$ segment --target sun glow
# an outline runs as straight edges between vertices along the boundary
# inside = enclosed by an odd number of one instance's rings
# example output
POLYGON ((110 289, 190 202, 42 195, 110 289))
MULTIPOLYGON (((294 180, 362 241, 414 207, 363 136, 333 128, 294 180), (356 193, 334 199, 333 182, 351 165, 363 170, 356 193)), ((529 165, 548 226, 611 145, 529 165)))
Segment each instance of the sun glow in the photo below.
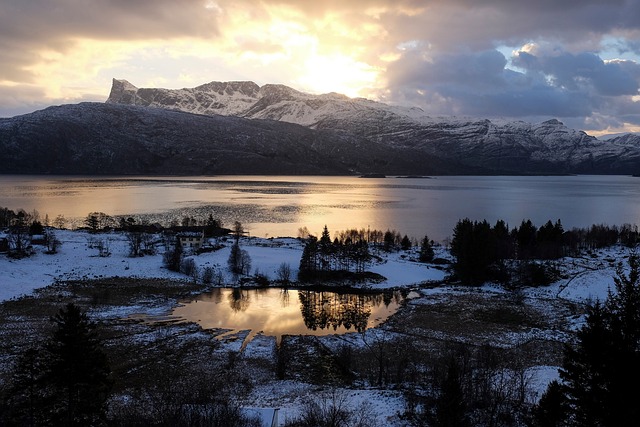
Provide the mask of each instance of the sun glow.
POLYGON ((304 89, 314 93, 322 93, 337 92, 352 97, 363 96, 363 90, 374 85, 378 74, 378 72, 375 68, 361 62, 356 61, 349 57, 338 54, 323 56, 325 55, 312 56, 306 60, 304 68, 303 75, 297 79, 296 83, 304 89))

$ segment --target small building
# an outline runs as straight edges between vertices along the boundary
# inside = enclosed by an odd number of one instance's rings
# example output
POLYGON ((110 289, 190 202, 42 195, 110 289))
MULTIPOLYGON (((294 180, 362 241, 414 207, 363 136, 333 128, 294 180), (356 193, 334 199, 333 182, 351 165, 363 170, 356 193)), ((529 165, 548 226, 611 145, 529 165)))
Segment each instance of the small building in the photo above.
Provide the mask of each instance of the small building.
POLYGON ((191 231, 181 231, 176 234, 176 239, 178 239, 183 250, 195 252, 202 248, 205 240, 203 232, 191 231))

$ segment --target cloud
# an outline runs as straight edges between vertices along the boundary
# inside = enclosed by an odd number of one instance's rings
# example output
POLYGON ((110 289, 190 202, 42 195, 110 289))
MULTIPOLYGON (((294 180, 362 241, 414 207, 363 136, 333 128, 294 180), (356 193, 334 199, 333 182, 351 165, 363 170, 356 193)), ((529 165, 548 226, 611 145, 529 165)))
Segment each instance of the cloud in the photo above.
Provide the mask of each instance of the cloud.
POLYGON ((0 5, 0 39, 3 45, 0 70, 0 80, 19 82, 33 80, 33 74, 25 69, 41 60, 43 52, 55 52, 66 55, 76 47, 78 40, 110 40, 123 42, 139 40, 168 39, 175 37, 212 37, 218 33, 218 12, 204 7, 202 1, 190 0, 138 0, 134 1, 120 0, 57 0, 53 2, 46 0, 4 0, 0 5))
POLYGON ((445 115, 449 114, 488 117, 509 117, 532 121, 554 117, 566 120, 587 130, 591 126, 621 127, 624 123, 638 124, 640 102, 635 101, 640 90, 640 64, 630 60, 604 60, 593 52, 571 53, 554 44, 526 44, 509 59, 497 50, 441 52, 421 43, 413 43, 387 70, 388 85, 386 95, 387 100, 419 106, 430 115, 445 115))
POLYGON ((607 96, 636 95, 640 86, 640 65, 631 61, 614 60, 605 62, 598 55, 588 52, 583 52, 575 55, 564 51, 556 51, 551 53, 542 51, 527 49, 516 53, 513 60, 513 64, 530 72, 539 72, 553 79, 553 86, 562 87, 572 90, 578 90, 581 86, 587 91, 593 90, 600 95, 607 96))
POLYGON ((94 98, 105 100, 112 77, 126 78, 141 87, 161 84, 165 87, 195 86, 213 80, 253 80, 260 84, 277 83, 289 84, 300 90, 337 90, 369 97, 379 94, 381 101, 416 104, 433 115, 456 114, 489 116, 565 118, 585 126, 636 122, 637 96, 640 83, 640 0, 543 0, 532 2, 505 0, 336 0, 314 1, 282 0, 29 0, 5 0, 0 3, 0 107, 0 116, 16 111, 22 98, 24 111, 41 104, 94 98), (517 49, 514 56, 508 55, 508 49, 517 49))

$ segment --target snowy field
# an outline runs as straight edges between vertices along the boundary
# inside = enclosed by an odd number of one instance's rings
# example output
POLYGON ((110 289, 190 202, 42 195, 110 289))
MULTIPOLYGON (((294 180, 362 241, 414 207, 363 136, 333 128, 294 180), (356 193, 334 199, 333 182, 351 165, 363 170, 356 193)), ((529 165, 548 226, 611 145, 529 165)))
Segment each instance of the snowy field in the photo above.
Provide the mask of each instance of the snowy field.
MULTIPOLYGON (((62 243, 57 254, 46 254, 44 247, 36 246, 34 255, 17 261, 0 254, 0 300, 4 301, 31 294, 34 290, 51 284, 55 281, 112 277, 160 278, 190 280, 185 275, 168 270, 163 266, 162 257, 163 247, 159 246, 157 255, 132 258, 128 256, 129 248, 125 235, 118 233, 99 234, 99 238, 108 241, 111 256, 101 257, 91 243, 97 236, 81 231, 58 230, 55 235, 62 243)), ((563 279, 549 286, 524 290, 528 298, 558 298, 582 303, 598 299, 604 300, 613 283, 617 265, 628 256, 628 250, 618 246, 576 258, 562 260, 563 279)), ((437 266, 424 264, 409 260, 415 255, 399 252, 388 254, 378 253, 381 259, 367 269, 386 277, 382 283, 369 284, 373 288, 409 287, 415 288, 428 283, 432 285, 419 290, 424 295, 461 292, 456 287, 440 285, 447 273, 437 266)), ((251 258, 251 274, 259 273, 273 280, 277 279, 277 271, 282 262, 290 266, 292 280, 296 277, 303 246, 299 240, 292 238, 265 239, 257 238, 245 239, 241 239, 241 248, 247 251, 251 258)), ((296 414, 305 398, 321 398, 328 390, 300 382, 288 381, 275 381, 270 383, 257 385, 253 392, 253 401, 263 405, 281 408, 280 424, 296 414)), ((405 404, 400 391, 364 389, 330 390, 348 400, 351 406, 370 405, 381 425, 404 426, 396 415, 402 412, 405 404)), ((222 273, 224 284, 234 285, 234 278, 226 269, 231 243, 230 239, 221 250, 192 257, 200 268, 213 267, 222 273)), ((550 380, 557 378, 558 372, 556 366, 540 366, 530 371, 539 398, 550 380)), ((245 355, 259 357, 266 347, 261 347, 261 336, 246 348, 245 355)), ((504 292, 499 286, 486 285, 474 291, 490 293, 504 292)), ((448 258, 449 254, 442 248, 437 248, 436 257, 448 258)), ((580 327, 582 319, 576 319, 576 328, 580 327)))
MULTIPOLYGON (((0 255, 0 300, 6 300, 30 294, 34 290, 48 285, 56 281, 113 277, 168 278, 183 280, 188 279, 185 275, 168 270, 163 266, 162 255, 164 249, 161 244, 156 255, 133 258, 129 257, 129 246, 125 235, 121 233, 92 234, 82 231, 58 230, 55 235, 62 243, 57 254, 46 254, 43 246, 34 246, 35 254, 27 258, 15 260, 0 255), (92 248, 91 241, 98 238, 107 242, 111 253, 108 257, 100 257, 98 249, 92 248)), ((292 279, 296 278, 303 246, 299 240, 292 238, 276 238, 272 239, 252 238, 242 238, 240 247, 249 253, 251 260, 251 276, 257 272, 273 280, 277 278, 276 272, 283 262, 290 266, 292 279)), ((416 285, 425 281, 441 281, 445 276, 444 272, 433 267, 403 259, 400 253, 388 254, 383 262, 372 265, 368 270, 383 275, 387 280, 371 285, 372 288, 380 288, 416 285)), ((235 280, 227 269, 227 261, 230 251, 231 241, 229 240, 224 248, 214 252, 206 253, 193 257, 199 268, 214 267, 223 273, 225 284, 233 285, 235 280)))

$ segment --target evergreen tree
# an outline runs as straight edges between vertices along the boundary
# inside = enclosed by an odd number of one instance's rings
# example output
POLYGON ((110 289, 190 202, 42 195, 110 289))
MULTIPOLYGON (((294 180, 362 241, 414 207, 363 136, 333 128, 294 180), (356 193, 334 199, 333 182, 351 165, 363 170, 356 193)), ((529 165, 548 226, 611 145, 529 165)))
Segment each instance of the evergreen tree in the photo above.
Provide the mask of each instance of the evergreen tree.
POLYGON ((491 227, 486 220, 482 222, 473 222, 467 218, 459 221, 454 229, 453 236, 451 243, 451 254, 456 257, 454 268, 462 283, 469 284, 480 284, 489 278, 489 273, 488 268, 496 259, 495 241, 491 227))
POLYGON ((106 404, 111 388, 110 369, 106 355, 102 349, 100 341, 95 331, 95 326, 78 307, 71 303, 59 311, 52 319, 55 324, 55 328, 50 339, 41 351, 31 350, 22 357, 14 375, 14 387, 25 387, 19 397, 17 414, 25 421, 33 422, 38 425, 87 426, 104 425, 106 421, 106 404))
POLYGON ((6 401, 5 416, 0 418, 0 425, 4 420, 10 425, 17 425, 32 426, 44 424, 46 420, 43 409, 45 400, 45 389, 43 386, 44 364, 45 360, 39 350, 35 348, 30 348, 21 355, 12 374, 11 383, 5 401, 6 401))
POLYGON ((419 259, 422 262, 429 262, 433 260, 434 256, 434 251, 430 240, 426 234, 421 243, 419 259))
POLYGON ((564 421, 567 417, 567 405, 566 398, 562 390, 562 387, 558 381, 554 380, 550 384, 537 405, 533 408, 531 425, 534 427, 560 427, 566 425, 564 421))
POLYGON ((453 357, 448 364, 446 377, 441 387, 441 391, 436 403, 436 421, 434 425, 440 427, 465 427, 470 426, 460 379, 460 368, 458 363, 453 357))
POLYGON ((411 242, 408 236, 406 235, 404 235, 401 241, 400 246, 401 244, 401 249, 405 251, 409 250, 412 247, 411 242))
POLYGON ((321 270, 326 271, 332 271, 332 260, 334 253, 334 249, 327 226, 325 225, 318 243, 318 247, 320 256, 320 260, 321 264, 320 266, 321 270))
POLYGON ((110 372, 108 361, 95 330, 95 324, 90 321, 86 313, 82 311, 71 302, 51 319, 56 325, 51 342, 47 346, 47 352, 51 355, 50 368, 47 374, 55 388, 61 392, 59 396, 62 402, 61 410, 54 412, 54 417, 64 421, 68 425, 86 426, 99 424, 105 419, 106 409, 106 402, 111 389, 110 372))
POLYGON ((303 281, 311 278, 313 274, 317 269, 316 259, 317 259, 318 246, 317 237, 310 235, 307 239, 305 246, 302 253, 300 262, 299 269, 298 279, 303 281))
POLYGON ((523 220, 521 224, 520 228, 514 229, 514 231, 517 243, 518 253, 518 258, 526 260, 531 258, 536 254, 537 233, 538 231, 536 226, 534 226, 531 220, 523 220))
POLYGON ((395 247, 396 236, 394 232, 388 229, 384 234, 383 241, 383 247, 384 251, 389 252, 391 252, 395 247))
POLYGON ((509 228, 506 223, 502 220, 498 220, 493 228, 493 233, 495 241, 496 246, 495 253, 497 260, 505 260, 514 258, 514 245, 513 240, 509 232, 509 228))
POLYGON ((636 254, 629 257, 629 272, 627 276, 620 265, 614 280, 616 292, 610 293, 604 305, 597 302, 588 310, 586 323, 578 333, 576 346, 568 345, 565 349, 563 365, 560 374, 567 398, 571 425, 582 426, 619 426, 634 425, 640 417, 637 395, 633 392, 640 381, 640 265, 636 254))

